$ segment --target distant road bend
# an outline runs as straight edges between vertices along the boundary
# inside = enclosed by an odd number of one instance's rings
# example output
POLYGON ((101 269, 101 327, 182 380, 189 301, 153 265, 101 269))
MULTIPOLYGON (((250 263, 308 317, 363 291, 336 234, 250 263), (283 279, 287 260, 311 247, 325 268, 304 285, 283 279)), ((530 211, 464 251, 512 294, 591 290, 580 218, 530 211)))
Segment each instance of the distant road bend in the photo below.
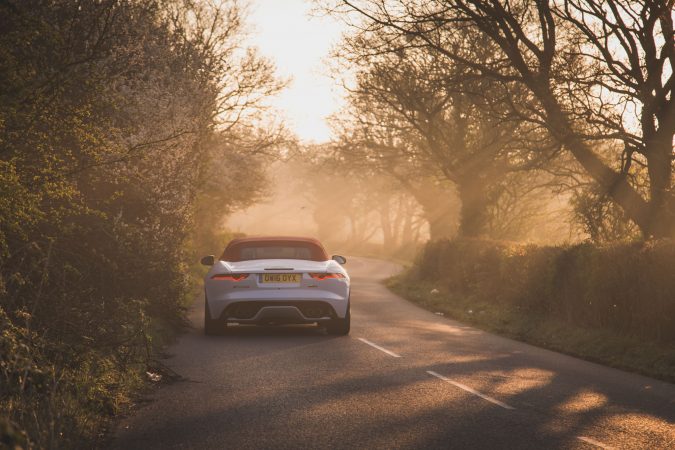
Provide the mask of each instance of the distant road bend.
POLYGON ((195 328, 170 349, 169 366, 186 379, 158 389, 149 403, 120 423, 111 448, 124 449, 413 448, 503 449, 602 448, 675 449, 675 385, 615 370, 486 333, 423 310, 389 292, 379 281, 399 270, 393 263, 352 257, 346 266, 352 277, 352 331, 348 337, 334 337, 312 327, 241 329, 223 336, 205 337, 202 332, 203 302, 197 301, 190 315, 195 328))

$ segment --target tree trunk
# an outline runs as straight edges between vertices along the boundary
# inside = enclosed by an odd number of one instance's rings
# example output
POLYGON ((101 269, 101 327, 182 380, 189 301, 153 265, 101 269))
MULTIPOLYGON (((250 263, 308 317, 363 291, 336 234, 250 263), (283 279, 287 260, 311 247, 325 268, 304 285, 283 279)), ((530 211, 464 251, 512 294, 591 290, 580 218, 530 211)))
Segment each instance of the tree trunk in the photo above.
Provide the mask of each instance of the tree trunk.
POLYGON ((666 237, 675 237, 675 198, 671 190, 672 168, 671 164, 672 152, 672 144, 659 142, 653 145, 652 150, 647 156, 649 177, 650 181, 649 226, 650 234, 657 238, 666 237))
POLYGON ((457 235, 457 221, 459 214, 459 210, 456 198, 453 191, 437 185, 431 179, 419 179, 415 180, 403 179, 398 179, 401 183, 415 199, 422 208, 423 215, 427 222, 429 227, 430 240, 447 239, 451 239, 457 235))
POLYGON ((417 240, 413 234, 413 221, 416 208, 414 203, 408 197, 402 206, 400 213, 402 217, 403 223, 401 229, 401 235, 400 242, 402 246, 404 246, 412 242, 414 242, 417 240))
POLYGON ((457 236, 457 230, 456 221, 457 215, 455 210, 443 204, 443 197, 434 202, 429 202, 422 204, 424 216, 428 223, 429 227, 430 240, 448 239, 457 236))
POLYGON ((457 185, 461 206, 459 233, 460 237, 479 237, 486 234, 487 228, 488 210, 487 212, 488 203, 485 184, 482 179, 477 177, 467 177, 461 180, 461 183, 457 185))
POLYGON ((393 234, 391 218, 390 200, 385 198, 385 202, 381 202, 379 210, 380 220, 380 225, 382 230, 383 236, 383 245, 386 251, 390 251, 394 249, 395 245, 393 234))
POLYGON ((560 105, 548 87, 532 82, 530 86, 542 105, 547 116, 546 122, 551 133, 561 144, 567 148, 586 171, 599 185, 603 187, 613 200, 625 211, 629 218, 635 222, 645 236, 652 236, 652 231, 650 216, 650 205, 629 183, 624 175, 616 172, 604 163, 573 130, 570 121, 560 105))

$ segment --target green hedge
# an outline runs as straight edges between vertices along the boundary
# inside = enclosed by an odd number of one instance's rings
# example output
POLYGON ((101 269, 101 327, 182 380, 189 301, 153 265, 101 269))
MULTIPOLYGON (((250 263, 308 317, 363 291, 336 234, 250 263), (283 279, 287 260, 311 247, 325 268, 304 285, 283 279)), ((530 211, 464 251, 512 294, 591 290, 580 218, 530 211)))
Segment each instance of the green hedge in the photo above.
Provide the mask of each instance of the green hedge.
POLYGON ((245 205, 257 187, 258 167, 245 151, 233 150, 233 143, 245 139, 253 146, 259 141, 242 122, 226 134, 216 125, 242 113, 238 105, 254 106, 275 83, 267 63, 246 52, 244 68, 239 66, 241 22, 234 2, 168 2, 156 0, 107 1, 47 0, 0 0, 0 223, 0 448, 101 448, 110 417, 126 409, 142 387, 149 371, 161 370, 160 345, 183 326, 186 302, 192 300, 187 262, 195 258, 189 254, 232 207, 245 205), (220 88, 232 78, 249 86, 227 98, 220 88), (229 112, 219 113, 222 104, 231 105, 229 112))
POLYGON ((675 342, 675 242, 663 241, 605 246, 601 247, 587 243, 560 247, 546 247, 480 240, 461 239, 450 241, 444 240, 428 243, 416 261, 414 275, 420 279, 438 283, 450 291, 483 301, 503 303, 531 314, 552 317, 570 324, 610 330, 622 334, 663 342, 675 342))

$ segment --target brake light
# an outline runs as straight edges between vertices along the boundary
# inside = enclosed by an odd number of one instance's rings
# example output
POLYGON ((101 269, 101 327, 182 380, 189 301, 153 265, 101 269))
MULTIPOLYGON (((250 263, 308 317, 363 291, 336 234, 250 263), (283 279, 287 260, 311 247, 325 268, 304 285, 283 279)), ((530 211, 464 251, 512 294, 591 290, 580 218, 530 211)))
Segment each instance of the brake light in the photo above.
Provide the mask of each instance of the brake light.
POLYGON ((237 282, 244 280, 248 278, 249 274, 216 274, 211 277, 211 279, 216 280, 225 280, 237 282))
POLYGON ((310 277, 314 279, 322 280, 329 279, 342 279, 346 277, 343 274, 339 273, 309 273, 310 277))

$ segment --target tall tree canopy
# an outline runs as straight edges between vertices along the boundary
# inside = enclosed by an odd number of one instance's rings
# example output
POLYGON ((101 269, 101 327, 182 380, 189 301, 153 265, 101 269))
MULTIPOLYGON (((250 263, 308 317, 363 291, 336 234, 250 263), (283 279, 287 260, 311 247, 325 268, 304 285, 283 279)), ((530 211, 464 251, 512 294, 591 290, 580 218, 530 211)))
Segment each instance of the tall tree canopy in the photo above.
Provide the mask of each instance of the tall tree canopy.
POLYGON ((233 207, 250 201, 263 186, 254 155, 269 150, 284 137, 280 127, 260 127, 266 99, 283 87, 269 62, 241 44, 244 27, 241 9, 235 1, 209 2, 186 0, 104 0, 95 2, 70 0, 0 0, 0 415, 24 426, 32 445, 54 448, 97 436, 97 430, 87 422, 102 412, 117 409, 126 387, 148 361, 151 332, 159 324, 180 323, 188 289, 187 262, 196 213, 202 226, 215 224, 233 207))
POLYGON ((622 0, 566 0, 561 2, 522 0, 456 0, 420 2, 411 0, 345 0, 331 3, 331 11, 349 16, 356 27, 354 42, 379 42, 373 50, 380 54, 397 53, 410 49, 426 52, 467 68, 472 75, 497 83, 507 91, 512 115, 544 127, 553 139, 571 154, 583 169, 626 213, 640 228, 645 236, 675 236, 675 195, 673 191, 673 139, 675 135, 675 106, 673 102, 675 51, 673 0, 626 1, 622 0), (487 39, 494 52, 475 57, 475 43, 487 39), (599 144, 609 141, 619 142, 621 146, 609 146, 599 144))

